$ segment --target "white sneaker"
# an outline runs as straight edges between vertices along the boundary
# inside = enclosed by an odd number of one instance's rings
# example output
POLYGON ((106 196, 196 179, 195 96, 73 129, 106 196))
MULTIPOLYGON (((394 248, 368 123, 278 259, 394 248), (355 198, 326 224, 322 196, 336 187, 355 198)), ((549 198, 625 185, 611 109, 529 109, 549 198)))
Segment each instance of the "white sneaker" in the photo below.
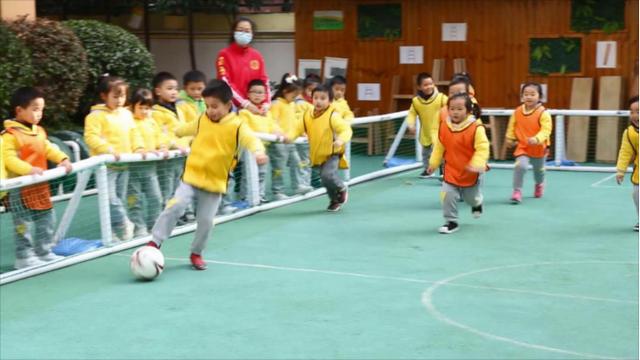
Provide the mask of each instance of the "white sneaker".
POLYGON ((125 223, 123 231, 121 235, 121 241, 128 241, 132 239, 133 239, 134 232, 135 226, 130 220, 126 219, 125 218, 125 223))
POLYGON ((45 262, 49 262, 62 259, 65 257, 63 256, 59 256, 52 252, 49 252, 48 254, 41 256, 37 257, 42 261, 45 262))
POLYGON ((303 195, 307 193, 312 191, 314 189, 310 186, 306 185, 301 185, 296 189, 295 193, 299 195, 303 195))
POLYGON ((227 205, 221 208, 220 207, 219 213, 222 215, 226 215, 233 214, 236 210, 237 212, 237 208, 231 205, 227 205))
POLYGON ((273 199, 276 201, 285 200, 289 199, 290 197, 283 193, 278 193, 273 195, 273 199))
POLYGON ((457 223, 455 222, 449 221, 438 229, 439 233, 444 234, 450 234, 455 232, 459 230, 459 227, 457 223))
POLYGON ((42 265, 46 263, 41 260, 35 256, 28 256, 30 257, 22 258, 18 258, 15 260, 14 267, 16 269, 20 269, 32 267, 42 265))

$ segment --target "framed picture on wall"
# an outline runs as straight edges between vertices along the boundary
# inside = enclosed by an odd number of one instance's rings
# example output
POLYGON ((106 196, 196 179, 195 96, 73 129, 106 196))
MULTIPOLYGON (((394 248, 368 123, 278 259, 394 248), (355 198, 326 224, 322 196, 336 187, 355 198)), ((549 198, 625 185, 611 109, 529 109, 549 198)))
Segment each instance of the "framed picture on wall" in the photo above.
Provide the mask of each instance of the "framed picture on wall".
POLYGON ((326 80, 338 75, 342 76, 346 78, 348 59, 344 58, 325 57, 324 66, 324 79, 326 80))
POLYGON ((318 59, 298 59, 298 77, 302 79, 306 78, 310 74, 315 74, 322 78, 322 60, 318 59))

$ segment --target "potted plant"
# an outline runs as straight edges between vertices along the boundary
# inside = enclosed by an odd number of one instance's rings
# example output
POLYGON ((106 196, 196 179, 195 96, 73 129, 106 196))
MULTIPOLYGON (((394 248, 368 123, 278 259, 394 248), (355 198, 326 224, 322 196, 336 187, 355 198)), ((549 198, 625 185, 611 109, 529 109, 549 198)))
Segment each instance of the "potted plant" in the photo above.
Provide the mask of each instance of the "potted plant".
POLYGON ((152 5, 154 11, 164 14, 164 28, 168 30, 183 30, 186 25, 186 12, 189 0, 158 0, 152 5))

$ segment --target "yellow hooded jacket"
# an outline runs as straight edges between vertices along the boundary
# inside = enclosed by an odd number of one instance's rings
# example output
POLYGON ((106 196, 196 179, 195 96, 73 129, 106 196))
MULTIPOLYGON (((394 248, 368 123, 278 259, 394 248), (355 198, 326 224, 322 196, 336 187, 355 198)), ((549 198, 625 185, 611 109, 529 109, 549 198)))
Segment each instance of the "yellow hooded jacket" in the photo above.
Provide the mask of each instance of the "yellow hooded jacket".
MULTIPOLYGON (((354 118, 354 114, 351 110, 349 105, 346 99, 344 98, 340 98, 342 99, 335 99, 332 103, 337 112, 341 115, 343 119, 349 123, 351 123, 352 122, 354 118)), ((312 107, 313 109, 313 104, 312 107)))
POLYGON ((187 123, 194 122, 198 119, 195 109, 185 101, 180 100, 176 102, 177 115, 176 113, 161 105, 157 104, 152 107, 152 117, 158 124, 162 132, 168 140, 170 149, 175 149, 179 147, 188 147, 193 137, 180 137, 176 135, 176 129, 187 123))
MULTIPOLYGON (((258 133, 264 133, 269 134, 278 133, 282 133, 282 131, 278 125, 272 117, 270 112, 267 112, 265 116, 255 114, 248 110, 244 109, 241 109, 238 114, 239 118, 245 123, 249 125, 253 132, 258 133)), ((263 144, 267 144, 269 142, 263 142, 263 144)))
POLYGON ((134 120, 137 128, 142 138, 145 151, 151 151, 168 149, 169 141, 165 134, 161 130, 159 126, 155 120, 151 117, 145 118, 138 118, 134 116, 134 120))
POLYGON ((623 133, 616 167, 618 175, 624 175, 629 165, 633 159, 634 168, 631 178, 631 182, 636 185, 639 185, 638 165, 638 142, 639 138, 638 129, 631 125, 623 133))
POLYGON ((127 108, 120 108, 113 110, 103 104, 92 106, 90 113, 85 117, 85 124, 84 137, 90 151, 91 156, 103 154, 126 153, 133 153, 144 148, 143 140, 135 124, 132 113, 127 108))
POLYGON ((182 180, 186 183, 203 190, 216 193, 226 193, 229 173, 234 169, 240 146, 254 153, 264 153, 264 147, 262 143, 254 134, 249 125, 243 122, 236 114, 232 112, 216 122, 209 119, 205 112, 199 120, 185 124, 176 129, 176 136, 194 136, 191 148, 191 152, 187 158, 182 180))

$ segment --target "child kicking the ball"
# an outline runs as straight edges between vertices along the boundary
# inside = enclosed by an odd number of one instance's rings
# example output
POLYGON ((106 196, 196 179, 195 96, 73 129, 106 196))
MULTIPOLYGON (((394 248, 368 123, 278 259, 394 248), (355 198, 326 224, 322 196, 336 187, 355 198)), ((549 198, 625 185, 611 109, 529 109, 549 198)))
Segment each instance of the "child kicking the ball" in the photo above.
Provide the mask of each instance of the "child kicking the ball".
POLYGON ((196 200, 197 206, 196 210, 197 226, 191 249, 190 262, 196 270, 205 270, 207 267, 202 255, 213 226, 213 220, 223 196, 227 190, 228 177, 237 161, 239 146, 254 153, 258 164, 263 164, 268 161, 263 144, 253 133, 248 124, 241 121, 235 113, 231 112, 232 102, 232 90, 226 83, 214 79, 202 93, 207 107, 205 113, 196 121, 182 125, 176 131, 176 136, 195 136, 191 146, 191 152, 187 158, 182 177, 173 197, 167 201, 166 207, 157 220, 152 230, 152 240, 146 245, 158 248, 169 236, 187 207, 196 200))

